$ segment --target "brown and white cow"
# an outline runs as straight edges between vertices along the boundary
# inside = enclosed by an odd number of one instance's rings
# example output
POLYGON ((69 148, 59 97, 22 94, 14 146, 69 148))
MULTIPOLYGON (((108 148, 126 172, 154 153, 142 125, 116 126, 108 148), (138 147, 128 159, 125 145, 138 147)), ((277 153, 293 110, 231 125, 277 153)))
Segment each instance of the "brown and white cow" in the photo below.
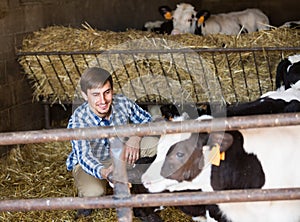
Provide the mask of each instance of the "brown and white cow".
MULTIPOLYGON (((300 125, 291 126, 273 127, 251 129, 245 129, 236 131, 205 133, 182 133, 165 135, 161 137, 158 147, 157 156, 155 160, 148 169, 142 176, 142 181, 145 187, 151 192, 160 192, 164 190, 174 191, 200 189, 204 191, 235 189, 266 188, 264 189, 294 187, 300 187, 300 178, 299 174, 300 162, 298 161, 300 141, 299 133, 300 125), (221 152, 225 152, 225 160, 211 158, 215 156, 221 157, 221 152)), ((233 222, 237 221, 248 222, 255 220, 259 222, 268 221, 282 221, 299 222, 300 218, 300 200, 294 200, 290 201, 271 201, 236 203, 223 203, 218 205, 225 217, 233 222)))

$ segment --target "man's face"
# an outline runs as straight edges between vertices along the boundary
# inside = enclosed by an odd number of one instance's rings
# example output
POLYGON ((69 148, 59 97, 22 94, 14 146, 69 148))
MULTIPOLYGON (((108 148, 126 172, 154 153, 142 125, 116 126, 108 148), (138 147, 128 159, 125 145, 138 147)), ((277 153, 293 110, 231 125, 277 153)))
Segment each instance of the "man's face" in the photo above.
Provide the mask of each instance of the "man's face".
POLYGON ((112 89, 109 81, 108 81, 101 87, 90 89, 88 89, 87 92, 86 98, 91 109, 95 114, 102 118, 107 117, 110 115, 113 96, 113 91, 112 89))

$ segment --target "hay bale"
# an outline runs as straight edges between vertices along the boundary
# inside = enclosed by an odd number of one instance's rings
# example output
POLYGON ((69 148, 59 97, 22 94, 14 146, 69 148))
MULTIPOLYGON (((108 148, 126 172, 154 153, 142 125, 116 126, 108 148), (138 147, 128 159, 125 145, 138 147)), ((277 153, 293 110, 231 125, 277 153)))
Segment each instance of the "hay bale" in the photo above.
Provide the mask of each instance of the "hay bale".
POLYGON ((81 97, 77 85, 81 74, 87 67, 97 65, 107 69, 113 74, 117 93, 127 93, 129 97, 139 102, 150 102, 181 101, 182 97, 175 93, 169 96, 171 87, 169 81, 173 82, 177 91, 185 91, 189 93, 189 100, 193 102, 207 102, 211 100, 218 100, 220 93, 216 93, 215 98, 210 98, 208 91, 213 88, 214 84, 220 84, 221 92, 225 100, 229 103, 240 101, 247 101, 257 98, 260 94, 273 89, 273 83, 276 66, 280 59, 290 54, 277 52, 271 53, 255 53, 255 58, 258 65, 258 71, 254 64, 254 56, 251 52, 242 53, 240 58, 236 52, 227 54, 231 68, 230 74, 225 54, 215 53, 214 62, 211 53, 201 53, 202 61, 205 65, 205 71, 200 69, 199 58, 195 58, 195 53, 191 50, 188 61, 184 63, 186 54, 173 54, 174 58, 169 54, 164 55, 139 53, 134 56, 127 54, 74 54, 79 51, 89 52, 103 50, 167 49, 190 48, 218 48, 223 47, 228 48, 298 46, 300 45, 299 31, 290 29, 275 29, 268 31, 261 31, 239 36, 217 35, 200 36, 189 34, 171 36, 133 30, 123 32, 101 31, 93 29, 86 24, 83 29, 59 26, 52 26, 33 33, 23 40, 21 52, 35 52, 35 56, 29 55, 21 56, 19 60, 28 78, 32 81, 34 90, 33 95, 36 102, 42 99, 52 102, 72 102, 75 97, 81 97), (37 55, 38 52, 54 52, 71 52, 73 55, 62 55, 58 53, 51 55, 37 55), (205 86, 204 78, 208 79, 209 85, 205 86), (192 66, 192 73, 186 69, 192 66), (151 82, 151 78, 158 81, 151 82), (163 79, 163 83, 157 85, 163 79), (140 80, 144 79, 145 83, 140 80))

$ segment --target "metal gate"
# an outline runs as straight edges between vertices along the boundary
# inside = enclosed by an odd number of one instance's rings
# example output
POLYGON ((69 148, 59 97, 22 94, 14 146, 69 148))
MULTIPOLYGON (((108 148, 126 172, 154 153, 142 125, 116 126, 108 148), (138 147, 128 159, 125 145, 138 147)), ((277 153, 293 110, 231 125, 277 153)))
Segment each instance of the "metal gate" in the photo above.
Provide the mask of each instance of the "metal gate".
MULTIPOLYGON (((108 208, 117 208, 118 217, 118 221, 132 221, 132 207, 165 206, 170 206, 238 202, 265 201, 271 200, 275 201, 282 200, 300 200, 300 187, 294 188, 234 190, 207 192, 169 193, 159 194, 141 194, 131 195, 126 182, 127 178, 123 178, 122 183, 115 187, 114 195, 110 196, 89 198, 66 197, 60 198, 42 198, 30 199, 8 200, 4 199, 0 201, 0 211, 19 211, 75 209, 108 208)), ((21 132, 14 132, 0 133, 0 145, 46 142, 53 141, 60 141, 76 139, 89 139, 101 137, 108 137, 138 135, 160 135, 164 133, 193 132, 210 132, 212 128, 212 123, 214 130, 234 130, 247 128, 268 127, 295 125, 300 125, 300 113, 294 113, 292 114, 282 114, 264 115, 247 117, 235 117, 214 119, 214 123, 211 121, 203 121, 187 120, 183 122, 179 122, 151 123, 150 125, 130 126, 131 125, 104 128, 60 129, 44 130, 21 132)), ((125 168, 118 164, 116 170, 123 172, 125 168)), ((121 147, 117 145, 111 149, 116 149, 116 154, 121 147)))

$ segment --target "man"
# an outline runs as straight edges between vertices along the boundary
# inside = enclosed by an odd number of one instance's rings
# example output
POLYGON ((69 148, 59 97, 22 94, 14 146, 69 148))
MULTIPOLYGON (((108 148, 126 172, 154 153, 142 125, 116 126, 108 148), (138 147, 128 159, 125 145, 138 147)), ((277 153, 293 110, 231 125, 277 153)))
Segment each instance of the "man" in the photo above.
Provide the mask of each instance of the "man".
MULTIPOLYGON (((149 113, 144 110, 135 103, 126 97, 118 94, 114 95, 113 90, 113 82, 112 77, 109 72, 101 68, 93 67, 85 70, 81 77, 80 82, 81 92, 85 102, 76 109, 69 120, 68 128, 76 128, 91 127, 124 125, 130 123, 149 123, 152 119, 149 113)), ((112 167, 109 138, 98 138, 91 140, 71 140, 72 150, 67 159, 66 164, 68 170, 72 171, 76 188, 78 188, 78 197, 86 197, 101 196, 106 194, 107 176, 113 171, 112 167)), ((132 164, 141 156, 154 156, 156 153, 156 148, 158 140, 156 137, 146 137, 142 138, 137 136, 133 136, 128 139, 124 146, 125 151, 124 159, 128 164, 132 164)), ((77 217, 91 215, 91 210, 78 210, 77 217)))

